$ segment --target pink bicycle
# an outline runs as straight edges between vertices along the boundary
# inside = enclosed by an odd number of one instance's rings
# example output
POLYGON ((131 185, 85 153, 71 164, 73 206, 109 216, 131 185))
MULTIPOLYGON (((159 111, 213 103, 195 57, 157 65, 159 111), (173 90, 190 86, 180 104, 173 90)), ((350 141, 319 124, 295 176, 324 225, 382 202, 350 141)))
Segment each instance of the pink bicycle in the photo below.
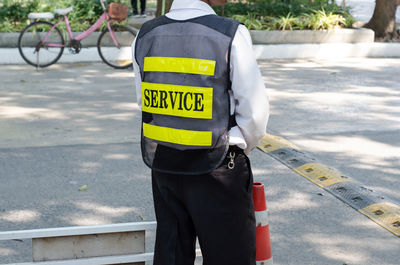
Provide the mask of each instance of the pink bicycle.
POLYGON ((136 36, 137 30, 133 28, 115 23, 115 20, 109 16, 106 6, 106 0, 99 0, 102 6, 104 11, 100 18, 86 31, 74 37, 68 20, 67 14, 73 10, 72 7, 65 9, 57 9, 53 12, 62 17, 54 24, 40 19, 50 19, 54 18, 54 13, 30 13, 29 18, 34 21, 22 30, 19 37, 18 48, 22 57, 27 63, 36 67, 47 67, 57 62, 63 54, 64 48, 67 46, 72 54, 76 54, 80 52, 82 47, 81 41, 100 28, 103 22, 106 21, 107 27, 100 34, 97 41, 97 46, 98 52, 102 60, 108 65, 115 68, 120 69, 129 68, 132 64, 130 48, 133 41, 136 36), (66 45, 63 36, 57 25, 65 20, 65 23, 69 39, 66 45))

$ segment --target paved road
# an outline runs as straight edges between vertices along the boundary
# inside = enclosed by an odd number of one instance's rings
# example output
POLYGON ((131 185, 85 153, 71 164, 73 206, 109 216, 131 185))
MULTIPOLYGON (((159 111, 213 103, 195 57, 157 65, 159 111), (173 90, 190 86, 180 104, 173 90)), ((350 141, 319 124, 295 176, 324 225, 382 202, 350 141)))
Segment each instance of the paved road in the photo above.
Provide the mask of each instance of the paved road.
MULTIPOLYGON (((116 71, 101 64, 60 64, 39 71, 27 66, 0 66, 0 133, 0 230, 10 230, 154 220, 149 172, 141 161, 139 143, 139 113, 135 99, 132 71, 116 71), (77 190, 84 184, 90 188, 85 191, 77 190)), ((324 163, 337 168, 359 181, 400 202, 399 188, 400 130, 400 59, 345 59, 340 61, 290 60, 259 61, 271 102, 271 115, 268 132, 284 137, 315 156, 324 163)), ((251 156, 255 179, 267 184, 267 200, 270 213, 271 237, 275 264, 334 265, 350 264, 375 265, 398 265, 400 243, 398 238, 272 158, 257 150, 251 156)), ((0 262, 19 262, 29 259, 30 252, 29 241, 0 242, 0 262)))

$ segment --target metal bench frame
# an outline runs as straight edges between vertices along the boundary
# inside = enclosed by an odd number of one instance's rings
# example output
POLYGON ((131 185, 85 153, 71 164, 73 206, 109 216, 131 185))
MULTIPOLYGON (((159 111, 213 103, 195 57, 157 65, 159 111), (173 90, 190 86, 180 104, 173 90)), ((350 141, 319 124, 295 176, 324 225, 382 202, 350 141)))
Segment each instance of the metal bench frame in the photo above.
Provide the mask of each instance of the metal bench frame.
POLYGON ((33 262, 17 263, 13 263, 13 265, 86 265, 113 264, 142 264, 153 259, 153 253, 145 253, 145 232, 156 228, 156 222, 140 222, 138 223, 125 223, 104 225, 88 226, 65 227, 59 228, 41 229, 14 231, 0 232, 0 240, 32 239, 32 254, 33 262), (116 253, 112 253, 112 248, 109 249, 107 254, 99 256, 98 253, 93 255, 87 245, 94 244, 104 244, 106 248, 111 244, 115 244, 116 237, 119 241, 122 237, 130 242, 135 239, 134 244, 138 246, 134 247, 129 244, 128 248, 132 247, 132 253, 124 253, 123 255, 116 253), (56 245, 60 245, 63 253, 54 253, 51 260, 42 255, 42 253, 58 252, 51 248, 56 245), (76 257, 77 249, 80 253, 84 253, 87 257, 76 257), (70 256, 65 259, 65 255, 70 256))

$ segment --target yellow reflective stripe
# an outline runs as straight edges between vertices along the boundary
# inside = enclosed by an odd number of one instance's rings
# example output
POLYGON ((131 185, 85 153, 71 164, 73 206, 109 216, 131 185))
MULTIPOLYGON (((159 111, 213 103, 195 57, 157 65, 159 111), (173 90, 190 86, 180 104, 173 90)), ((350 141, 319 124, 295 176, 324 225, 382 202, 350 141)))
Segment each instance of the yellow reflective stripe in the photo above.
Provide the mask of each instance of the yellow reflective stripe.
POLYGON ((212 119, 213 101, 213 88, 209 87, 201 87, 187 86, 141 82, 142 111, 157 114, 168 115, 191 118, 206 119, 212 119))
POLYGON ((200 59, 190 58, 163 57, 144 57, 144 71, 165 72, 183 73, 194 74, 206 75, 213 76, 215 72, 216 61, 200 59))
POLYGON ((182 145, 199 146, 212 146, 212 131, 193 131, 189 130, 177 129, 165 127, 152 125, 143 122, 143 135, 148 138, 159 141, 178 144, 182 145))

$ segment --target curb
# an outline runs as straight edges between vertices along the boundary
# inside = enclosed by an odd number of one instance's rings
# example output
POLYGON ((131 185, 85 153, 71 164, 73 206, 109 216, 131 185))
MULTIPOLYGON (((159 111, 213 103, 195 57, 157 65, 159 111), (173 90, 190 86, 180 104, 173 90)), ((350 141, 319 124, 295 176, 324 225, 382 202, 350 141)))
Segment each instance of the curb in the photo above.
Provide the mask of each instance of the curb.
POLYGON ((332 43, 374 43, 375 32, 371 29, 359 28, 350 29, 346 28, 344 29, 322 30, 295 30, 291 31, 273 30, 269 31, 265 30, 249 30, 254 44, 289 44, 332 43))
POLYGON ((400 58, 400 43, 323 43, 319 44, 289 44, 267 45, 254 45, 255 54, 257 59, 261 60, 270 59, 301 59, 305 58, 316 59, 331 59, 355 57, 368 58, 368 57, 377 58, 386 58, 384 57, 400 58))
MULTIPOLYGON (((266 45, 254 45, 253 48, 257 60, 282 59, 336 59, 353 57, 370 58, 400 58, 400 43, 358 43, 354 44, 348 43, 325 43, 323 44, 288 44, 266 45)), ((91 62, 102 62, 95 47, 89 48, 83 48, 79 54, 71 55, 66 48, 59 62, 64 63, 91 62)), ((0 48, 0 64, 6 65, 9 64, 25 64, 19 53, 17 48, 0 48)), ((126 51, 124 56, 130 59, 130 52, 126 51)))

